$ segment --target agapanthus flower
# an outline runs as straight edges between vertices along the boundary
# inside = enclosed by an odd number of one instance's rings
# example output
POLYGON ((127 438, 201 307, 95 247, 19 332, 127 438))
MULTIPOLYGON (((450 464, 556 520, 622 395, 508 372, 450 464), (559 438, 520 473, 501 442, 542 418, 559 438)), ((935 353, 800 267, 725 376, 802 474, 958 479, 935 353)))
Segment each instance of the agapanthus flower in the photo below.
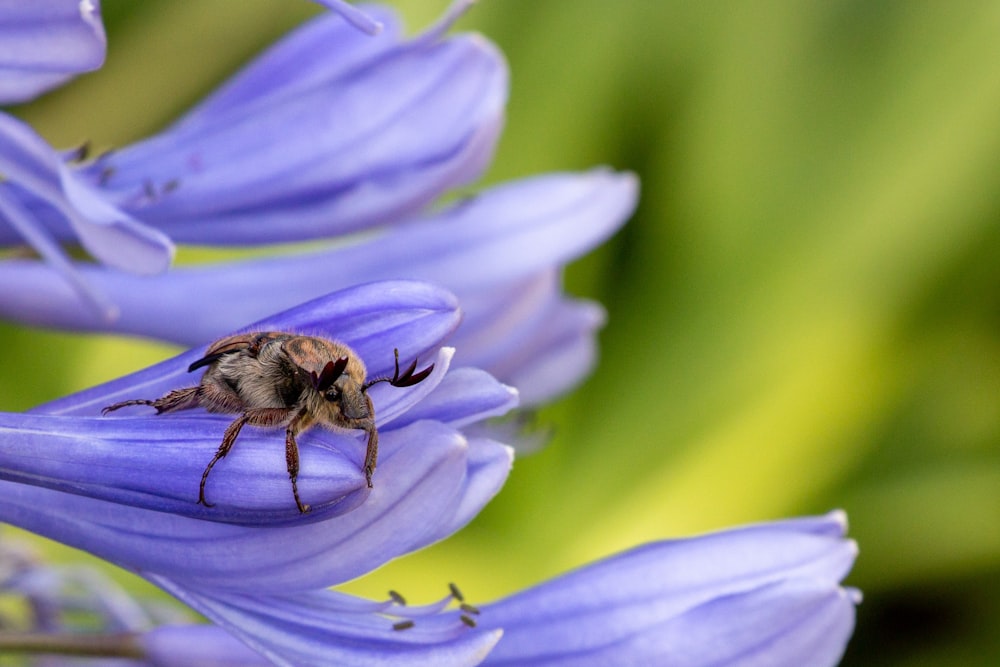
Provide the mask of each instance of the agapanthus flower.
POLYGON ((0 0, 0 105, 24 102, 64 82, 78 73, 95 70, 103 64, 106 50, 106 38, 100 14, 99 0, 0 0))
POLYGON ((661 661, 679 664, 834 664, 850 633, 857 596, 839 585, 856 555, 840 515, 752 527, 693 539, 649 545, 492 604, 472 608, 453 591, 436 603, 412 606, 395 594, 382 601, 365 600, 328 589, 447 536, 468 522, 499 489, 511 467, 512 449, 484 433, 483 421, 511 410, 519 401, 536 404, 574 384, 590 367, 600 307, 564 298, 560 267, 608 236, 631 214, 637 194, 635 177, 603 170, 528 178, 432 209, 443 194, 474 181, 488 164, 502 123, 508 76, 501 55, 480 36, 444 34, 468 3, 460 0, 437 25, 413 39, 403 39, 396 19, 381 7, 357 10, 338 0, 326 1, 340 15, 319 18, 280 43, 163 133, 88 161, 82 153, 58 154, 21 121, 0 116, 0 243, 32 245, 43 260, 11 257, 0 262, 0 313, 35 324, 155 336, 196 346, 173 360, 18 415, 0 413, 0 519, 85 550, 147 578, 205 616, 212 625, 169 625, 128 635, 148 664, 346 664, 595 664, 661 661), (372 387, 382 450, 373 489, 366 485, 359 434, 313 429, 300 437, 299 492, 313 509, 302 515, 291 498, 279 433, 249 427, 209 479, 210 508, 195 502, 202 472, 231 418, 198 410, 158 416, 140 408, 101 418, 101 408, 121 400, 152 397, 195 382, 186 371, 211 338, 245 328, 323 335, 350 344, 375 376, 391 373, 394 351, 433 363, 433 372, 415 387, 372 387), (251 245, 334 238, 337 245, 271 258, 169 270, 174 244, 251 245), (80 244, 94 261, 70 260, 63 247, 80 244))
MULTIPOLYGON (((502 123, 508 83, 505 62, 493 46, 476 35, 442 36, 468 3, 458 1, 440 23, 412 40, 401 39, 398 20, 382 7, 365 9, 386 27, 375 39, 359 34, 336 16, 320 17, 278 44, 161 134, 71 168, 72 176, 100 195, 106 204, 181 243, 239 245, 337 238, 335 246, 263 259, 225 262, 179 268, 155 277, 109 269, 114 260, 93 253, 103 264, 71 262, 61 275, 42 262, 18 257, 0 262, 0 312, 6 317, 38 325, 137 334, 193 345, 334 289, 376 279, 411 278, 435 281, 459 295, 467 318, 454 340, 460 363, 480 367, 521 388, 526 405, 541 402, 576 384, 590 369, 594 356, 593 332, 604 320, 597 304, 565 298, 561 286, 561 267, 612 235, 636 206, 637 184, 633 175, 601 170, 580 174, 553 174, 502 185, 434 211, 426 208, 442 195, 477 178, 490 159, 502 123), (66 283, 67 273, 116 306, 118 318, 102 317, 66 283)), ((73 232, 37 206, 34 212, 53 241, 71 242, 73 232)), ((108 243, 109 255, 123 245, 108 243)))
MULTIPOLYGON (((307 605, 278 630, 266 605, 276 600, 207 601, 205 608, 218 610, 224 623, 238 623, 271 651, 282 645, 276 663, 317 664, 372 664, 394 658, 387 640, 455 628, 462 615, 487 635, 477 649, 461 656, 447 650, 422 656, 432 664, 549 665, 667 664, 682 667, 720 665, 835 666, 852 631, 859 593, 839 583, 854 561, 856 546, 844 537, 846 526, 843 514, 761 524, 695 537, 649 544, 583 568, 494 603, 474 606, 453 599, 456 591, 438 603, 412 607, 398 594, 383 602, 361 600, 331 591, 318 591, 296 600, 307 605), (359 639, 360 628, 384 627, 391 622, 394 631, 369 637, 365 650, 349 646, 359 639), (344 626, 331 625, 330 618, 341 618, 344 626), (344 637, 346 627, 354 628, 354 636, 344 637), (309 650, 310 641, 317 643, 315 654, 309 650)), ((99 630, 116 633, 103 642, 110 652, 129 654, 147 664, 162 667, 276 664, 218 625, 172 621, 152 627, 140 606, 126 598, 115 603, 127 610, 127 626, 117 619, 124 613, 117 610, 99 630)), ((31 567, 31 578, 58 581, 55 573, 31 567)), ((46 600, 57 611, 66 607, 65 597, 46 600)), ((6 590, 23 591, 25 586, 17 576, 6 590)), ((61 633, 57 638, 71 647, 74 638, 61 633)), ((463 623, 460 632, 483 639, 463 623)), ((97 596, 108 598, 108 591, 94 591, 97 596)))
MULTIPOLYGON (((313 430, 300 437, 301 469, 297 487, 313 510, 302 516, 292 500, 280 442, 272 430, 248 429, 208 482, 213 508, 197 504, 197 481, 231 417, 196 412, 158 416, 145 414, 101 418, 100 408, 119 399, 158 395, 172 388, 193 384, 186 367, 204 351, 204 346, 135 374, 37 408, 29 414, 3 414, 0 436, 0 520, 88 551, 148 578, 212 618, 216 606, 227 609, 253 603, 292 614, 315 590, 359 576, 390 559, 442 539, 469 521, 503 483, 511 464, 511 450, 498 442, 462 435, 462 426, 511 409, 517 393, 476 368, 449 370, 451 351, 440 344, 460 321, 455 297, 426 283, 396 282, 357 286, 254 324, 254 329, 305 332, 346 342, 365 362, 373 376, 391 372, 395 347, 407 358, 418 357, 434 363, 432 375, 411 389, 376 385, 370 390, 380 432, 380 457, 373 490, 368 488, 360 465, 364 447, 356 434, 313 430)), ((440 630, 432 635, 410 634, 396 640, 400 654, 419 655, 430 645, 479 645, 483 640, 440 630)), ((331 628, 338 622, 335 614, 325 620, 331 628)), ((391 622, 380 627, 392 638, 391 622)))
MULTIPOLYGON (((451 628, 464 615, 472 614, 478 631, 502 631, 490 653, 465 664, 539 666, 670 665, 674 667, 750 666, 789 667, 828 667, 838 663, 853 629, 860 592, 839 585, 858 553, 853 541, 845 539, 846 523, 843 513, 835 512, 825 516, 759 524, 697 537, 649 544, 589 566, 491 604, 439 612, 440 604, 412 610, 391 601, 364 603, 330 591, 318 592, 298 617, 284 619, 289 634, 341 642, 322 622, 333 611, 353 607, 359 619, 373 612, 413 621, 406 633, 451 628)), ((180 665, 204 650, 220 654, 233 641, 218 628, 202 626, 170 627, 154 630, 140 640, 161 666, 180 665)), ((260 633, 267 634, 268 609, 244 602, 222 608, 216 618, 258 623, 260 633)), ((380 664, 382 645, 374 639, 362 664, 380 664)), ((233 651, 249 664, 260 664, 249 651, 233 651)), ((349 656, 332 653, 331 661, 349 656)), ((434 661, 430 664, 464 664, 434 661)))

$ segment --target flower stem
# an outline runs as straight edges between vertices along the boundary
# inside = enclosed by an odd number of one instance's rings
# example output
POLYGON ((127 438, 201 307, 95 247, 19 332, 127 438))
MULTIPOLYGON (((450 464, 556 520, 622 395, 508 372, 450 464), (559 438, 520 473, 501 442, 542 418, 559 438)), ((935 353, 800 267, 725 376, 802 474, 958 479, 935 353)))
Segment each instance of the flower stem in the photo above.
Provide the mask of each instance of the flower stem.
POLYGON ((113 657, 141 659, 145 657, 145 653, 135 633, 124 633, 97 635, 71 634, 0 632, 0 653, 10 652, 15 653, 46 654, 99 657, 113 657))

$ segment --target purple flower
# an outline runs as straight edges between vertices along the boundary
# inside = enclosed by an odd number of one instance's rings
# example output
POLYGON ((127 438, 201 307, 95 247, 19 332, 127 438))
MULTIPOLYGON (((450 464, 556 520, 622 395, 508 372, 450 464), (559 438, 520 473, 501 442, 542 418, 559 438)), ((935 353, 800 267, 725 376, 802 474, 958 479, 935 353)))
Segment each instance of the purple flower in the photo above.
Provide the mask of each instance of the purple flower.
MULTIPOLYGON (((254 330, 292 330, 341 339, 358 352, 374 375, 391 372, 391 348, 436 364, 427 380, 405 390, 381 384, 371 388, 383 446, 373 489, 368 489, 362 472, 363 440, 354 434, 312 430, 301 436, 300 494, 314 509, 302 516, 293 503, 275 432, 262 429, 247 431, 209 479, 210 509, 194 502, 200 473, 231 417, 195 411, 156 416, 140 408, 123 417, 98 417, 100 407, 121 399, 156 395, 193 382, 185 368, 203 354, 203 346, 125 378, 46 404, 28 414, 0 414, 0 519, 90 552, 150 579, 276 664, 476 664, 484 659, 520 664, 577 658, 581 664, 600 664, 608 650, 627 657, 657 655, 698 656, 745 657, 757 651, 789 663, 794 650, 813 650, 833 663, 850 633, 855 599, 838 588, 855 555, 840 515, 759 526, 695 539, 651 545, 473 612, 448 610, 451 596, 429 606, 409 607, 394 600, 366 601, 326 589, 447 536, 469 521, 502 485, 510 468, 511 450, 466 428, 513 408, 517 394, 477 368, 450 369, 451 350, 439 345, 460 322, 455 297, 425 283, 398 281, 350 288, 256 323, 254 330)), ((175 633, 149 634, 150 651, 175 633)))
MULTIPOLYGON (((257 644, 272 646, 284 640, 302 664, 312 664, 305 648, 310 640, 336 646, 328 659, 339 664, 373 664, 387 655, 385 642, 405 634, 430 633, 454 626, 461 614, 475 620, 477 630, 502 630, 502 636, 483 661, 483 665, 622 665, 667 664, 678 667, 707 667, 713 665, 832 666, 838 663, 853 629, 858 592, 839 585, 857 555, 856 544, 844 538, 846 526, 843 514, 760 524, 693 538, 648 544, 475 610, 441 611, 447 601, 428 607, 411 608, 390 603, 365 602, 330 592, 316 592, 304 612, 283 620, 286 637, 264 622, 276 614, 261 605, 242 601, 212 604, 209 615, 222 625, 256 619, 257 644), (347 627, 361 626, 364 618, 376 613, 386 617, 382 625, 401 618, 414 623, 407 631, 372 637, 366 647, 355 646, 346 628, 331 628, 327 620, 335 610, 357 616, 347 627)), ((145 634, 140 640, 156 666, 188 664, 205 655, 226 655, 245 664, 269 664, 240 646, 219 626, 165 626, 145 634)))
POLYGON ((0 0, 0 104, 9 104, 27 101, 79 73, 98 69, 104 61, 106 46, 105 34, 101 20, 99 0, 0 0))
MULTIPOLYGON (((438 282, 458 295, 467 319, 449 343, 459 349, 458 363, 482 368, 521 389, 525 405, 541 403, 575 385, 590 369, 595 358, 594 332, 603 322, 603 310, 596 304, 565 298, 560 284, 561 267, 615 233, 634 209, 638 188, 635 176, 599 170, 581 174, 552 174, 503 185, 428 213, 427 206, 449 190, 475 180, 488 162, 501 127, 507 90, 507 69, 499 53, 480 36, 441 37, 468 2, 458 2, 436 26, 409 42, 401 38, 398 21, 381 7, 366 12, 385 26, 375 39, 358 33, 336 16, 321 17, 278 44, 161 134, 78 167, 53 163, 54 153, 24 126, 10 126, 6 132, 45 155, 51 181, 60 166, 69 180, 130 221, 129 233, 158 231, 181 243, 239 245, 327 238, 367 229, 329 248, 270 258, 184 267, 151 277, 170 260, 132 251, 115 238, 89 249, 102 264, 58 261, 58 244, 82 237, 63 220, 66 208, 34 204, 0 242, 12 243, 31 234, 47 239, 49 265, 26 258, 0 262, 0 315, 38 325, 136 334, 196 345, 274 312, 347 286, 380 279, 409 278, 438 282), (117 310, 114 320, 92 308, 98 296, 117 310), (130 257, 129 274, 115 269, 119 252, 130 257), (84 285, 91 302, 82 302, 72 284, 84 285)), ((23 158, 15 153, 7 160, 16 167, 23 158)))
POLYGON ((120 307, 120 317, 110 325, 99 319, 47 268, 27 260, 0 261, 0 284, 18 285, 18 289, 0 292, 0 306, 8 315, 32 323, 76 329, 109 329, 124 333, 143 334, 187 344, 201 343, 264 316, 269 309, 285 308, 360 281, 410 277, 438 283, 452 290, 461 300, 466 320, 449 342, 459 350, 459 362, 486 369, 521 390, 526 404, 538 403, 572 386, 589 371, 594 357, 593 332, 603 321, 603 311, 596 304, 566 299, 561 293, 558 267, 612 234, 633 210, 637 188, 634 176, 598 170, 584 174, 553 174, 499 187, 443 210, 351 245, 279 257, 178 268, 160 276, 142 277, 112 273, 95 267, 79 267, 80 274, 120 307))
POLYGON ((96 617, 96 628, 113 635, 96 638, 109 650, 121 651, 158 667, 202 665, 420 664, 451 665, 549 665, 668 664, 683 667, 719 665, 828 666, 837 663, 850 636, 860 593, 839 584, 857 556, 856 544, 845 538, 846 522, 842 512, 825 516, 759 524, 691 538, 644 545, 488 605, 468 606, 452 593, 432 605, 410 606, 399 596, 382 602, 363 600, 325 589, 303 593, 258 595, 185 589, 169 582, 164 586, 217 622, 211 625, 192 625, 157 608, 155 615, 90 571, 47 568, 5 548, 0 555, 0 589, 26 598, 35 610, 36 629, 54 633, 68 647, 80 638, 65 621, 82 610, 96 617))
POLYGON ((562 665, 657 664, 685 666, 734 665, 821 666, 837 664, 854 627, 855 608, 861 594, 839 586, 858 553, 854 542, 845 539, 846 518, 841 511, 824 516, 760 524, 702 536, 645 545, 483 608, 478 626, 504 628, 503 638, 484 665, 562 665))
POLYGON ((375 38, 360 34, 335 15, 324 15, 290 34, 159 135, 101 156, 78 169, 110 202, 169 235, 175 242, 220 245, 247 245, 323 238, 397 221, 418 211, 449 190, 473 181, 489 163, 502 123, 507 91, 507 69, 500 53, 483 38, 472 35, 442 36, 450 20, 410 40, 403 39, 398 21, 381 7, 369 11, 386 26, 375 38))
MULTIPOLYGON (((100 418, 100 407, 120 399, 159 395, 169 389, 196 383, 185 370, 205 349, 196 349, 141 372, 43 406, 28 414, 0 414, 0 520, 86 550, 146 577, 208 615, 244 604, 287 610, 275 601, 306 605, 315 591, 360 575, 393 558, 446 537, 470 520, 501 486, 511 466, 511 450, 498 442, 463 435, 462 427, 507 411, 516 404, 516 392, 472 367, 449 371, 451 350, 439 345, 460 320, 454 296, 424 283, 398 281, 351 288, 257 323, 254 330, 289 330, 340 339, 364 359, 372 376, 391 372, 395 347, 405 359, 416 357, 435 363, 434 372, 418 385, 403 389, 380 384, 370 390, 380 431, 380 457, 373 490, 368 488, 361 468, 364 446, 359 434, 315 429, 300 436, 301 470, 297 487, 313 511, 301 516, 291 496, 280 441, 272 430, 248 429, 209 479, 207 491, 215 507, 196 504, 200 474, 231 418, 197 411, 158 416, 136 407, 132 416, 100 418)), ((486 631, 473 635, 439 632, 421 643, 481 653, 486 631)), ((401 651, 410 652, 418 634, 403 639, 401 651)), ((381 629, 392 635, 391 624, 382 623, 381 629)))

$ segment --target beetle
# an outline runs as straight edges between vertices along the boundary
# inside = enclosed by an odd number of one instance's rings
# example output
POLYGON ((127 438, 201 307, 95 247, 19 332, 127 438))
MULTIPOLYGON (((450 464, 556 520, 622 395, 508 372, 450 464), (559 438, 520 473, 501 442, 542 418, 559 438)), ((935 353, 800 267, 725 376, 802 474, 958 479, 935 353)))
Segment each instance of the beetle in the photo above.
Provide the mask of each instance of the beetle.
POLYGON ((156 400, 142 399, 125 400, 103 408, 104 415, 127 406, 142 405, 154 407, 159 415, 200 407, 214 413, 241 413, 225 431, 219 448, 202 474, 198 503, 211 508, 204 495, 206 482, 213 466, 230 452, 244 424, 262 427, 285 427, 285 446, 286 462, 295 501, 300 512, 305 513, 311 508, 300 500, 297 485, 299 455, 296 436, 316 424, 336 429, 360 429, 368 435, 364 468, 367 484, 370 489, 378 455, 378 434, 373 403, 366 390, 381 381, 396 387, 408 387, 423 381, 433 370, 434 364, 416 373, 417 359, 401 373, 398 349, 394 350, 395 375, 367 380, 365 364, 347 344, 324 338, 277 331, 228 335, 212 343, 201 358, 190 364, 188 373, 207 366, 199 385, 173 390, 156 400))

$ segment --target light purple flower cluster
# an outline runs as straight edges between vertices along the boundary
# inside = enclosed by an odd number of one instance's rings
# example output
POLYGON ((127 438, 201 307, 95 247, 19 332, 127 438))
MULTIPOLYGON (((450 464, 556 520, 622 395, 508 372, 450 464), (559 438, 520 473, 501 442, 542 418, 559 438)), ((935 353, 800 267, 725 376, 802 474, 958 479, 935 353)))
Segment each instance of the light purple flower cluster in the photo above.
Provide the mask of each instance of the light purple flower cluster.
MULTIPOLYGON (((469 522, 504 484, 514 454, 486 421, 518 406, 537 405, 572 387, 589 371, 595 358, 594 331, 604 321, 601 307, 562 294, 560 267, 610 236, 632 213, 638 192, 635 176, 602 169, 580 174, 553 174, 505 184, 432 210, 439 197, 478 178, 490 160, 502 123, 508 76, 501 54, 481 36, 444 34, 468 3, 459 1, 436 26, 406 40, 395 17, 382 7, 357 8, 330 0, 332 10, 276 45, 169 128, 153 137, 90 160, 51 149, 27 124, 0 113, 0 244, 28 244, 40 257, 0 259, 0 316, 34 324, 150 336, 194 346, 191 350, 146 370, 18 414, 0 413, 0 519, 93 553, 157 584, 214 622, 206 626, 173 625, 136 633, 148 664, 509 664, 836 664, 853 627, 856 594, 839 586, 856 556, 841 514, 776 523, 640 548, 480 609, 459 605, 455 593, 430 606, 363 600, 328 589, 443 538, 469 522), (212 508, 195 503, 200 475, 231 418, 198 410, 158 416, 138 407, 101 417, 101 408, 125 399, 152 398, 198 381, 186 371, 213 338, 240 330, 288 330, 344 341, 363 359, 371 375, 391 374, 394 353, 435 363, 432 375, 413 387, 373 386, 381 455, 372 490, 365 484, 360 434, 313 429, 300 437, 299 492, 313 510, 302 516, 293 501, 275 432, 249 428, 207 481, 212 508), (274 257, 169 269, 175 242, 222 245, 266 244, 338 237, 338 244, 274 257), (63 246, 82 245, 93 261, 71 260, 63 246)), ((73 24, 54 52, 70 53, 83 34, 104 36, 95 9, 87 2, 47 0, 54 26, 73 24)), ((16 26, 17 8, 0 4, 0 26, 16 26)), ((28 78, 8 101, 28 98, 41 88, 28 78)), ((72 56, 60 76, 97 65, 72 56)))

